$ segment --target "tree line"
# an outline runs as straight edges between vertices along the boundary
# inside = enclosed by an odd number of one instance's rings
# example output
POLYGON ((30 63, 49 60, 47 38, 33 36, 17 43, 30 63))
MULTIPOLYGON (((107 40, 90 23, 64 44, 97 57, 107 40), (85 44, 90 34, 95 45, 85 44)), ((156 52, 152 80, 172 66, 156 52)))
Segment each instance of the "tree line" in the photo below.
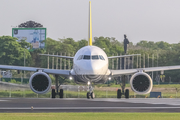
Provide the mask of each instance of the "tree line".
MULTIPOLYGON (((31 44, 25 41, 27 40, 22 40, 18 43, 17 39, 10 36, 0 36, 0 64, 3 65, 9 65, 24 66, 24 62, 25 62, 25 66, 38 67, 47 68, 48 66, 48 60, 46 56, 41 56, 37 55, 40 53, 53 54, 72 56, 81 48, 88 45, 88 41, 84 39, 76 41, 72 38, 68 38, 55 40, 50 38, 47 38, 45 42, 46 42, 46 47, 43 49, 35 49, 34 51, 30 51, 27 49, 31 47, 31 44)), ((174 44, 170 44, 166 42, 161 41, 159 42, 155 42, 143 40, 134 45, 131 41, 128 46, 128 54, 140 54, 142 55, 138 58, 134 57, 134 61, 133 68, 142 67, 150 67, 179 65, 180 63, 180 43, 174 44)), ((123 42, 122 40, 120 41, 115 38, 111 37, 94 37, 93 45, 97 46, 103 49, 107 55, 107 56, 111 56, 124 55, 123 42)), ((172 82, 179 82, 180 78, 180 70, 175 70, 171 71, 165 71, 165 81, 169 82, 170 77, 172 82)), ((62 63, 59 59, 58 62, 58 66, 60 66, 60 62, 63 65, 62 69, 68 69, 68 67, 72 67, 73 64, 71 60, 70 62, 70 66, 67 65, 69 65, 68 60, 62 59, 62 63)), ((109 62, 109 69, 116 68, 117 64, 116 65, 118 59, 110 59, 109 62), (113 60, 114 62, 111 61, 113 60)), ((56 58, 53 60, 51 57, 49 60, 49 68, 56 68, 56 58), (53 62, 54 60, 54 64, 52 64, 53 62)), ((153 74, 159 74, 161 73, 157 72, 153 74)), ((154 75, 154 79, 155 79, 155 75, 154 75)))

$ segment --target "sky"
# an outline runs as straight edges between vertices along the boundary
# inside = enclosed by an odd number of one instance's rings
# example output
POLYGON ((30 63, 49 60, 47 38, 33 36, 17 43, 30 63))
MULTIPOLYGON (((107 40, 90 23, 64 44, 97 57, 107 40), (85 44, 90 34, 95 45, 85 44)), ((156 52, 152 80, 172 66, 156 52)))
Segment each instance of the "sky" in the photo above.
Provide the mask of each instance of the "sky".
MULTIPOLYGON (((170 43, 180 43, 180 0, 91 0, 92 6, 92 21, 93 37, 98 37, 102 36, 107 37, 114 37, 121 42, 123 41, 123 35, 126 34, 130 42, 136 43, 142 40, 152 41, 156 42, 160 41, 164 41, 170 43)), ((77 40, 86 39, 88 38, 88 22, 89 0, 0 0, 0 36, 7 35, 12 35, 12 28, 17 26, 20 24, 30 20, 40 23, 47 29, 47 37, 57 40, 59 38, 72 38, 77 41, 77 40)))

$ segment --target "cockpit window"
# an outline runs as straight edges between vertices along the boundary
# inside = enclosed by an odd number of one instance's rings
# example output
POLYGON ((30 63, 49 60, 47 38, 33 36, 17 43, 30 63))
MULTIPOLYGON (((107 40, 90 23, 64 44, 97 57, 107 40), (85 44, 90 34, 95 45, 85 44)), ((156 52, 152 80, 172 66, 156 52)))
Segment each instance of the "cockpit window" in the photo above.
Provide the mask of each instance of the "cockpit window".
POLYGON ((80 59, 83 59, 83 55, 81 55, 80 59))
POLYGON ((79 60, 81 56, 81 55, 76 59, 79 60))
POLYGON ((83 57, 83 55, 80 55, 77 60, 81 60, 83 57))
POLYGON ((98 55, 94 55, 93 54, 92 59, 99 59, 98 55))
POLYGON ((103 56, 101 55, 99 55, 99 56, 101 60, 105 60, 103 56))
POLYGON ((102 59, 100 60, 105 60, 103 56, 101 55, 91 55, 93 56, 87 55, 81 55, 76 59, 79 60, 83 59, 88 60, 92 59, 93 60, 97 60, 102 59))
POLYGON ((90 59, 90 56, 88 55, 84 55, 83 59, 90 59))
POLYGON ((101 56, 103 60, 105 60, 103 56, 101 56))

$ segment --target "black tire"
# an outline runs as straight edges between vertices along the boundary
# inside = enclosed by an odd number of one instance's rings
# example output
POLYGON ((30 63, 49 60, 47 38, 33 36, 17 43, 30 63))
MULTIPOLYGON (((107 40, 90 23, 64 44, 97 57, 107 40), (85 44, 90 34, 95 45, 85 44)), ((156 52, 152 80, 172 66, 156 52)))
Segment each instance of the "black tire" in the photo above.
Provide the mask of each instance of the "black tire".
POLYGON ((87 92, 87 99, 90 99, 90 92, 87 92))
POLYGON ((91 98, 94 99, 95 97, 95 95, 92 91, 91 96, 91 98))
POLYGON ((56 95, 55 90, 56 89, 52 89, 52 94, 51 92, 52 98, 55 98, 56 95))
POLYGON ((125 98, 128 99, 129 97, 129 89, 126 89, 125 92, 125 98))
POLYGON ((118 89, 117 92, 117 98, 121 98, 122 95, 121 90, 122 89, 118 89))
POLYGON ((59 97, 62 98, 63 98, 63 89, 60 89, 59 97))

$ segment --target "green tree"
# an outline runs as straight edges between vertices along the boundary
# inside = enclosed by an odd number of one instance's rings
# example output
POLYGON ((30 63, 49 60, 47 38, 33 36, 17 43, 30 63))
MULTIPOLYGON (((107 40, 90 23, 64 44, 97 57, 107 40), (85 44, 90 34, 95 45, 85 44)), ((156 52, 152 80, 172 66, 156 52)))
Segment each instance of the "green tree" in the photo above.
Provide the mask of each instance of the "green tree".
POLYGON ((29 52, 28 49, 24 48, 25 47, 24 43, 26 43, 24 40, 22 45, 20 42, 17 42, 17 38, 14 38, 10 36, 3 36, 1 37, 0 38, 0 64, 11 65, 24 65, 24 56, 25 54, 26 63, 28 64, 30 61, 31 57, 29 52))

